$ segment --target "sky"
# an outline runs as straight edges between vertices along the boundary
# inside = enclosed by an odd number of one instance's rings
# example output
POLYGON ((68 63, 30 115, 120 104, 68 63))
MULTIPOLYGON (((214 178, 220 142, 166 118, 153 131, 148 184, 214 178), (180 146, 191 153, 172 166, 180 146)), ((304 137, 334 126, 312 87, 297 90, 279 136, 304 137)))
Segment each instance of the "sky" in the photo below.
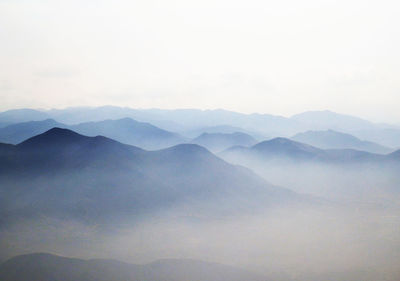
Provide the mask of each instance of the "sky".
POLYGON ((139 108, 190 108, 211 109, 220 108, 247 113, 260 112, 287 116, 309 110, 328 110, 355 115, 379 122, 400 123, 400 31, 399 2, 392 0, 369 1, 365 0, 273 0, 205 0, 199 1, 183 0, 0 0, 0 110, 15 108, 61 108, 72 106, 118 105, 139 108))

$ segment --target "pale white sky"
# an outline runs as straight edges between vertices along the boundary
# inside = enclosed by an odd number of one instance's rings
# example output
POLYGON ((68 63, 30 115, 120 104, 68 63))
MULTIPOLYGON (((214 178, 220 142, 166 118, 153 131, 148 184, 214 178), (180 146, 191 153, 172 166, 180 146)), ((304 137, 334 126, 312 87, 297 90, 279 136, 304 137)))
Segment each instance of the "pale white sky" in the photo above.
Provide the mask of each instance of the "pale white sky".
POLYGON ((200 108, 204 109, 223 108, 247 113, 254 112, 289 115, 308 110, 326 109, 368 118, 374 121, 400 122, 400 31, 399 2, 392 0, 369 1, 365 0, 273 0, 203 0, 199 1, 179 0, 0 0, 0 110, 25 107, 42 108, 109 104, 145 108, 200 108))

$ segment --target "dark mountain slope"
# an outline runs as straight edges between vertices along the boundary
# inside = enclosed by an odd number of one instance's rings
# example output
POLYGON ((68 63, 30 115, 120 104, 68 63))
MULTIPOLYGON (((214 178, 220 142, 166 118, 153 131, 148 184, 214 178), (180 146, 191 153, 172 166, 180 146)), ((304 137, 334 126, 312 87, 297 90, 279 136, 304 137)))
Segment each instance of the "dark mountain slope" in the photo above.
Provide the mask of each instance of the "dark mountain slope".
POLYGON ((242 210, 253 210, 287 202, 302 202, 302 198, 287 190, 272 186, 247 169, 228 164, 200 146, 191 144, 181 145, 158 151, 145 151, 136 147, 125 145, 104 137, 86 137, 66 129, 55 128, 15 146, 4 146, 0 155, 0 167, 4 167, 0 172, 0 191, 3 195, 0 201, 4 219, 10 219, 16 216, 48 215, 69 216, 92 221, 101 221, 123 216, 138 216, 181 204, 190 203, 194 206, 203 205, 202 210, 211 215, 215 211, 226 213, 238 212, 242 210))
POLYGON ((206 281, 223 281, 227 280, 236 281, 263 281, 268 280, 263 276, 230 266, 194 260, 160 260, 153 263, 142 265, 130 264, 114 260, 86 260, 74 258, 69 258, 48 254, 40 253, 42 254, 31 254, 14 257, 0 265, 0 280, 5 281, 29 281, 33 280, 48 281, 147 281, 161 280, 168 281, 185 281, 189 280, 206 281))
POLYGON ((4 128, 0 128, 0 142, 13 144, 17 144, 31 137, 42 133, 54 127, 67 127, 63 124, 59 123, 52 119, 48 119, 40 121, 33 121, 13 124, 8 126, 4 128))
POLYGON ((0 128, 0 142, 15 144, 19 143, 29 138, 42 133, 54 127, 67 128, 88 136, 95 136, 102 135, 119 141, 120 142, 137 146, 149 149, 159 149, 185 142, 185 139, 179 135, 156 127, 148 123, 139 122, 129 118, 83 123, 76 125, 67 125, 59 123, 52 119, 13 124, 4 128, 0 128))

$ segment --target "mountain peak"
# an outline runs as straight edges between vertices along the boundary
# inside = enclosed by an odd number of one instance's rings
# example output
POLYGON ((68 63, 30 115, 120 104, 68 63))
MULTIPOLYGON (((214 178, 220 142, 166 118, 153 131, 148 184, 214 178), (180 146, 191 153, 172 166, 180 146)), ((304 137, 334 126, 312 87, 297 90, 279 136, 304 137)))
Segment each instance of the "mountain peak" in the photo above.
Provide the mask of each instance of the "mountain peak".
POLYGON ((301 147, 308 146, 308 145, 282 137, 279 137, 275 138, 261 142, 255 145, 254 148, 261 148, 265 146, 292 146, 301 147))
POLYGON ((19 144, 18 146, 23 147, 38 145, 40 146, 44 146, 57 143, 58 144, 64 144, 78 141, 83 139, 87 139, 88 137, 79 134, 71 130, 55 127, 43 133, 33 137, 19 144))
POLYGON ((40 135, 39 136, 51 138, 72 138, 85 137, 71 130, 63 128, 57 127, 53 127, 55 128, 52 128, 40 135))
POLYGON ((179 144, 170 148, 165 149, 164 151, 171 151, 183 153, 202 153, 211 154, 207 149, 202 146, 195 144, 179 144))
POLYGON ((307 157, 314 156, 317 154, 322 152, 322 150, 312 146, 302 143, 285 138, 281 137, 271 139, 257 144, 252 147, 252 150, 259 151, 263 153, 274 154, 284 153, 293 156, 300 157, 298 156, 307 157))

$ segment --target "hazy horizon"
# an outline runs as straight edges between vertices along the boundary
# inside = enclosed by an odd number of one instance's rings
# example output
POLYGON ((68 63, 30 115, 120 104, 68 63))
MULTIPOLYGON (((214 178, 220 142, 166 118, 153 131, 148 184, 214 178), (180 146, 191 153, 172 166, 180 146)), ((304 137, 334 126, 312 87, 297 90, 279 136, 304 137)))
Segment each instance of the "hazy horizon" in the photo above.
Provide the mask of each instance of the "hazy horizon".
POLYGON ((400 47, 400 2, 393 0, 281 0, 202 0, 0 0, 0 281, 54 281, 161 281, 400 281, 400 47))
POLYGON ((292 114, 282 115, 284 114, 274 114, 270 112, 248 112, 242 111, 232 110, 225 108, 219 107, 213 108, 179 107, 163 108, 165 107, 137 107, 126 105, 118 105, 104 104, 102 105, 84 105, 52 107, 15 107, 3 109, 0 109, 0 113, 13 110, 18 110, 29 109, 41 111, 61 110, 79 108, 91 108, 112 107, 127 108, 131 109, 144 110, 183 110, 189 110, 212 111, 218 111, 218 110, 231 112, 248 115, 256 114, 263 115, 270 115, 279 117, 290 118, 296 115, 309 112, 327 112, 359 118, 376 124, 381 124, 396 125, 400 124, 400 119, 399 121, 395 120, 383 121, 376 120, 361 116, 352 114, 347 112, 341 112, 335 111, 328 109, 312 109, 304 111, 296 112, 292 114))
POLYGON ((252 0, 247 2, 222 0, 195 2, 179 0, 152 1, 91 1, 1 0, 0 5, 0 86, 1 110, 18 107, 54 108, 82 105, 97 106, 107 104, 140 108, 220 108, 247 113, 256 112, 287 116, 308 110, 325 109, 355 115, 378 122, 400 122, 400 114, 398 110, 400 84, 398 80, 400 57, 398 51, 400 44, 397 28, 400 24, 397 14, 400 5, 395 1, 327 1, 307 0, 302 2, 287 0, 280 2, 252 0))

